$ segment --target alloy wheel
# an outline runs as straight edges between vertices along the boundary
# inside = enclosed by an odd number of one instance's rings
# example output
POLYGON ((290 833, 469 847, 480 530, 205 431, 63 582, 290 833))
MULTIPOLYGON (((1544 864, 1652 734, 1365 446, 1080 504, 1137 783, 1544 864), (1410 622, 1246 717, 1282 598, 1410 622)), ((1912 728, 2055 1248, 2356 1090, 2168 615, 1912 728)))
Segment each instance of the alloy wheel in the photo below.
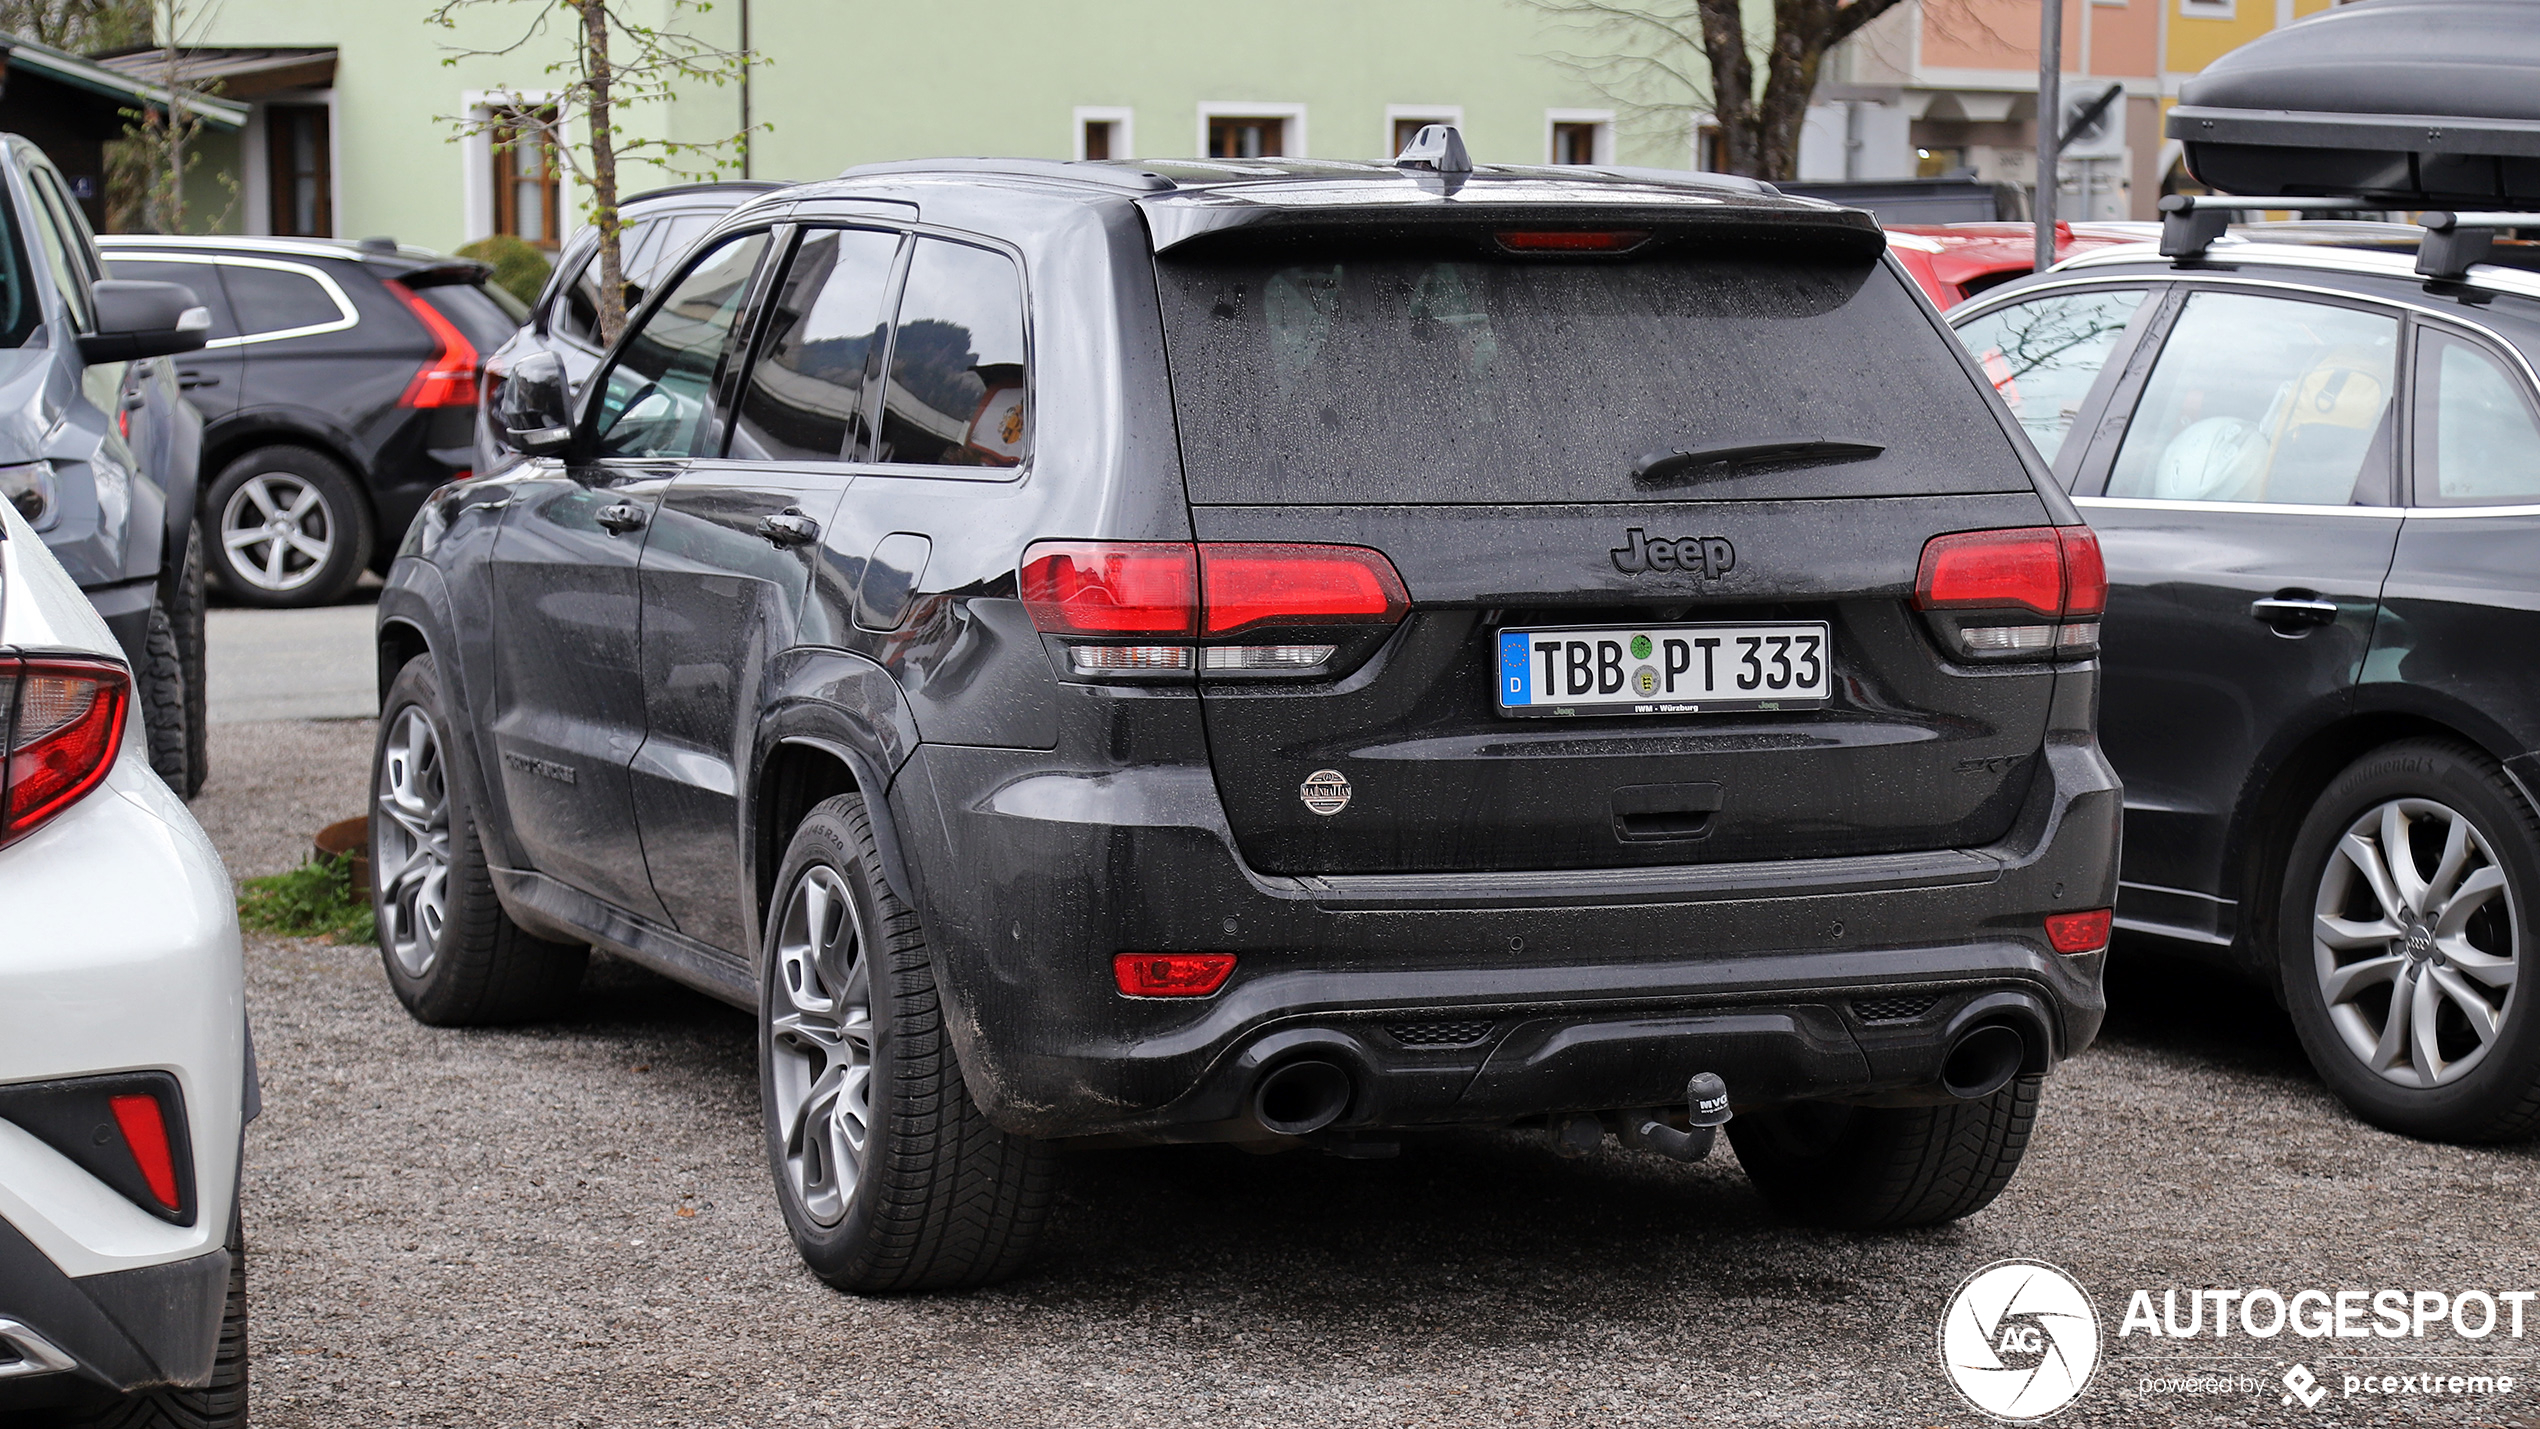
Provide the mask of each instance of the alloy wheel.
POLYGON ((825 865, 813 865, 794 887, 779 925, 770 1002, 770 1055, 777 1130, 782 1134, 786 1185, 808 1218, 825 1227, 845 1217, 865 1168, 872 1132, 873 1021, 870 971, 862 949, 860 910, 841 875, 825 865))
POLYGON ((421 708, 410 704, 398 712, 383 753, 373 819, 373 874, 384 919, 378 935, 400 970, 420 980, 435 962, 446 915, 450 858, 447 774, 435 725, 421 708))
POLYGON ((2511 1010, 2517 978, 2518 917, 2504 872, 2487 837, 2463 814, 2431 799, 2403 798, 2381 803, 2352 822, 2331 853, 2315 901, 2312 936, 2318 985, 2331 1022, 2351 1053, 2383 1079, 2414 1089, 2442 1086, 2469 1074, 2493 1048, 2511 1010))
POLYGON ((250 477, 231 494, 222 511, 219 533, 233 571, 252 584, 267 591, 287 592, 308 584, 324 570, 334 549, 336 535, 330 511, 315 484, 287 472, 267 472, 250 477))

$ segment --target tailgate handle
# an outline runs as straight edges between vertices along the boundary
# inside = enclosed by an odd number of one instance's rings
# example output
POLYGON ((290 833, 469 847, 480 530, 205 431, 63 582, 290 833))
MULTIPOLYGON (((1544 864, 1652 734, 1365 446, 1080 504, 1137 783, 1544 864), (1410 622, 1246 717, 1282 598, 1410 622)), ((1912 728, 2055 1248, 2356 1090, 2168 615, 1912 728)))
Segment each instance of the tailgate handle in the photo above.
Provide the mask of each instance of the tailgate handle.
POLYGON ((1616 789, 1612 797, 1613 826, 1618 839, 1631 842, 1690 840, 1706 837, 1724 800, 1720 784, 1702 783, 1634 785, 1616 789))

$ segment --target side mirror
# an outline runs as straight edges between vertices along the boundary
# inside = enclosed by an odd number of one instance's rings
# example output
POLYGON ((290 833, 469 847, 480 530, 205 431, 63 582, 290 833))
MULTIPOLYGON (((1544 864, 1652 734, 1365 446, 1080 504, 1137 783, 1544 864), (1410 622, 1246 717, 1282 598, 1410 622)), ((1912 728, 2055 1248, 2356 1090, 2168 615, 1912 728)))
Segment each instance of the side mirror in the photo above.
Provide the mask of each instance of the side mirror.
POLYGON ((91 364, 135 360, 202 349, 208 337, 211 316, 190 288, 167 282, 107 279, 92 284, 98 331, 78 336, 78 346, 84 361, 91 364))
POLYGON ((515 448, 529 455, 550 455, 564 451, 572 436, 569 385, 561 359, 553 352, 541 351, 523 355, 511 364, 502 384, 499 416, 504 435, 515 448))

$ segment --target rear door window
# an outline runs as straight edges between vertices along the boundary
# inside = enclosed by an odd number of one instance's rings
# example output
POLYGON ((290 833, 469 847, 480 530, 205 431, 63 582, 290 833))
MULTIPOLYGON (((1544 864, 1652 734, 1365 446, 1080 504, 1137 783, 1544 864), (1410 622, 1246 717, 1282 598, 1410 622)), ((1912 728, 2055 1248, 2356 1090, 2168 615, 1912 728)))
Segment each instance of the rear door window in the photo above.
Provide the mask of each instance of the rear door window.
POLYGON ((1716 497, 1871 495, 2030 490, 2029 471, 2015 445, 1904 281, 1881 264, 1691 253, 1627 261, 1565 262, 1490 258, 1470 247, 1158 262, 1186 478, 1194 502, 1236 504, 1645 502, 1716 497), (1793 443, 1846 444, 1855 456, 1705 470, 1693 481, 1668 456, 1793 443))
POLYGON ((2396 403, 2394 377, 2398 324, 2393 316, 2338 305, 2241 293, 2210 291, 2193 294, 2170 328, 2119 449, 2106 494, 2120 498, 2311 505, 2380 504, 2386 497, 2396 403))
POLYGON ((912 256, 891 347, 878 461, 906 465, 1011 468, 1028 457, 1030 440, 1023 290, 1015 263, 1000 252, 922 236, 912 256))
POLYGON ((769 308, 758 356, 746 380, 730 454, 740 460, 849 461, 861 455, 868 365, 876 359, 883 334, 882 307, 901 237, 885 231, 826 229, 807 232, 798 245, 784 281, 769 308))
POLYGON ((2148 290, 2137 288, 2049 295, 1991 310, 1956 327, 1957 334, 2046 460, 2053 464, 2081 407, 2126 328, 2141 307, 2148 290))
POLYGON ((2433 504, 2489 504, 2540 502, 2540 425, 2522 377, 2491 352, 2453 335, 2422 329, 2417 360, 2416 474, 2418 501, 2433 504))

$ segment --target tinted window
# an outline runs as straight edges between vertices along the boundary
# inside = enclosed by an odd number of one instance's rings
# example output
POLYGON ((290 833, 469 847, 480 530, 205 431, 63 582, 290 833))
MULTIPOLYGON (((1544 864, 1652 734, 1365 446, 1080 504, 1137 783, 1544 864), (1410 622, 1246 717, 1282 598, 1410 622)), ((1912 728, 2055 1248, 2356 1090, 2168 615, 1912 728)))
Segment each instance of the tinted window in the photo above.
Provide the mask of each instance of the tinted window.
POLYGON ((92 296, 84 273, 75 255, 78 249, 68 225, 60 213, 57 199, 44 182, 43 170, 29 170, 29 181, 39 197, 35 226, 53 284, 72 313, 76 326, 85 331, 95 329, 92 296))
POLYGON ((305 271, 228 263, 223 277, 243 332, 252 335, 327 325, 342 322, 346 316, 326 289, 305 271))
POLYGON ((2540 500, 2540 428, 2521 379, 2490 353, 2459 339, 2429 332, 2419 354, 2419 416, 2416 424, 2420 499, 2465 503, 2540 500))
POLYGON ((2310 302, 2207 291, 2190 297, 2168 336, 2132 418, 2108 486, 2109 496, 2179 500, 2341 505, 2354 500, 2361 475, 2372 473, 2365 499, 2376 496, 2388 469, 2397 322, 2388 316, 2310 302))
POLYGON ((1028 454, 1030 434, 1021 281, 1013 262, 997 252, 921 237, 912 257, 892 343, 879 460, 903 464, 1012 467, 1028 454))
POLYGON ((19 225, 16 205, 7 201, 4 189, 0 189, 0 347, 14 348, 24 344, 42 321, 40 303, 33 285, 39 281, 19 225))
POLYGON ((1878 264, 1709 257, 1587 263, 1487 259, 1468 247, 1450 252, 1158 264, 1186 475, 1193 500, 1214 503, 1612 502, 1708 496, 2028 490, 2028 468, 1956 358, 1901 281, 1878 264), (1796 439, 1878 444, 1886 453, 1872 460, 1709 476, 1694 486, 1638 482, 1632 469, 1648 457, 1796 439))
POLYGON ((660 233, 659 242, 645 254, 643 265, 632 270, 637 282, 648 282, 662 269, 674 266, 692 244, 710 228, 720 215, 713 214, 679 214, 657 221, 656 226, 660 233))
POLYGON ((2054 295, 1993 310, 1958 327, 1956 332, 2042 454, 2051 464, 2108 356, 2145 297, 2144 289, 2054 295))
POLYGON ((211 316, 210 341, 239 336, 239 328, 222 284, 219 267, 209 263, 126 259, 110 255, 106 264, 109 276, 119 279, 176 283, 192 291, 211 316))
POLYGON ((600 457, 667 457, 701 455, 720 449, 721 413, 715 406, 713 385, 766 239, 766 233, 734 234, 698 260, 647 319, 626 338, 604 380, 597 419, 600 457))
POLYGON ((800 242, 778 299, 771 305, 762 344, 743 395, 732 446, 733 456, 751 459, 837 460, 861 454, 847 450, 851 434, 860 438, 867 366, 882 335, 881 308, 899 238, 896 234, 865 230, 812 231, 800 242))
POLYGON ((597 347, 600 261, 596 250, 565 287, 552 310, 552 328, 556 333, 569 336, 590 347, 597 347))
POLYGON ((518 327, 517 300, 505 292, 497 302, 495 291, 470 283, 450 283, 427 286, 416 290, 417 296, 456 326, 481 353, 490 353, 502 345, 518 327))

